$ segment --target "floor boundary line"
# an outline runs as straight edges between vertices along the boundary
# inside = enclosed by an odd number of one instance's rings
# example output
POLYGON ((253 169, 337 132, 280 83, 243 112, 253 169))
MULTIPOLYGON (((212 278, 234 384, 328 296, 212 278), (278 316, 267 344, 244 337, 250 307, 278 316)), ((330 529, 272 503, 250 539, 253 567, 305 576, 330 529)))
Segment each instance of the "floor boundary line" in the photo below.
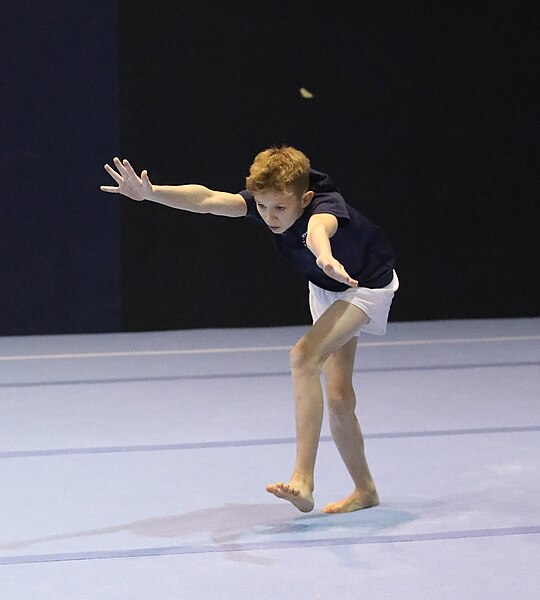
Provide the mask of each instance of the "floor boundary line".
POLYGON ((179 555, 239 552, 314 547, 357 545, 399 543, 411 543, 429 541, 444 541, 458 539, 472 539, 492 537, 539 534, 540 526, 526 526, 522 527, 435 532, 433 533, 333 538, 305 539, 271 542, 226 543, 214 545, 208 544, 104 551, 97 551, 34 555, 8 556, 0 556, 0 566, 23 564, 113 559, 179 555))
MULTIPOLYGON (((109 447, 72 448, 18 451, 0 451, 0 459, 27 458, 103 454, 115 454, 139 452, 177 451, 188 450, 203 450, 219 448, 230 448, 293 444, 297 440, 293 437, 277 438, 184 443, 172 444, 140 445, 109 447)), ((455 436, 464 435, 506 434, 513 433, 528 433, 540 431, 540 425, 532 425, 531 426, 499 427, 423 431, 370 433, 363 434, 366 440, 375 440, 455 436)), ((331 436, 321 436, 320 443, 332 442, 331 436)))
MULTIPOLYGON (((286 371, 263 372, 241 373, 192 374, 115 378, 80 380, 73 380, 13 382, 0 383, 0 388, 18 388, 77 385, 96 385, 159 382, 163 381, 204 380, 245 378, 278 377, 290 376, 290 370, 286 371)), ((412 371, 443 370, 457 370, 491 368, 504 368, 536 366, 540 365, 540 361, 520 361, 516 362, 482 363, 458 364, 431 365, 392 367, 354 368, 353 373, 405 372, 412 371)))
MULTIPOLYGON (((135 351, 100 352, 23 355, 6 355, 0 356, 0 362, 34 361, 39 360, 68 360, 98 358, 111 358, 157 356, 187 355, 233 353, 273 352, 278 351, 289 351, 292 346, 288 345, 277 345, 279 346, 210 348, 200 349, 145 350, 135 351)), ((530 341, 540 340, 540 335, 532 335, 530 336, 509 336, 474 338, 458 338, 411 340, 401 340, 378 342, 359 342, 358 346, 363 348, 378 347, 425 345, 436 345, 507 342, 530 341)))

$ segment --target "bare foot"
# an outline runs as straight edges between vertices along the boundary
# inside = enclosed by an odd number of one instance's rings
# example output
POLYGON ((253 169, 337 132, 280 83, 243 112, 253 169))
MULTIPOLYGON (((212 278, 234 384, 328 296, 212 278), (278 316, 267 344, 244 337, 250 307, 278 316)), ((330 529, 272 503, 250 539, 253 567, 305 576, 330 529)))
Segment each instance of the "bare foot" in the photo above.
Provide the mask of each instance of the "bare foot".
POLYGON ((340 513, 346 513, 355 511, 379 505, 379 499, 376 491, 370 492, 364 492, 356 489, 349 497, 337 502, 328 504, 323 508, 323 512, 331 514, 340 513))
POLYGON ((299 510, 306 513, 312 511, 314 507, 313 495, 311 489, 304 484, 294 481, 287 483, 280 482, 273 484, 266 485, 266 490, 277 497, 288 500, 290 502, 299 510))

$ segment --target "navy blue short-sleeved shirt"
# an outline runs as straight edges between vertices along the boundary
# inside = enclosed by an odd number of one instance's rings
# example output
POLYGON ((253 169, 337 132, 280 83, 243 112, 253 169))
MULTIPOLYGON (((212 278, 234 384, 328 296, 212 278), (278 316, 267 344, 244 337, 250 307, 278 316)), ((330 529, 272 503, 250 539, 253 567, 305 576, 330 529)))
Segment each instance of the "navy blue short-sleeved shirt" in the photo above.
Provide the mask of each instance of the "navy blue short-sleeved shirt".
MULTIPOLYGON (((346 203, 338 188, 328 175, 310 169, 310 182, 309 189, 315 192, 312 200, 303 213, 291 227, 282 234, 272 234, 277 251, 291 264, 303 272, 312 283, 324 289, 332 291, 344 291, 349 287, 329 277, 317 266, 315 256, 307 247, 306 242, 308 221, 313 214, 333 214, 338 220, 338 229, 330 241, 333 256, 341 263, 352 278, 356 279, 361 287, 380 288, 389 284, 393 279, 394 256, 393 249, 381 230, 355 209, 346 203)), ((247 203, 247 216, 267 226, 257 210, 255 199, 249 191, 243 189, 240 193, 247 203)))

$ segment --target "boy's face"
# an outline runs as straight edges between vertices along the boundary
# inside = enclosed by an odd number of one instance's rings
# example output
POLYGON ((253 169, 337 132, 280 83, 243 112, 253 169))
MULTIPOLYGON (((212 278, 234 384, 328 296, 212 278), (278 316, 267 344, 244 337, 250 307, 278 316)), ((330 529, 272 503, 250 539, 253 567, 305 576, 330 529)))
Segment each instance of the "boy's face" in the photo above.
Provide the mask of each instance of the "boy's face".
POLYGON ((286 189, 285 191, 267 190, 255 193, 254 196, 258 212, 272 232, 276 234, 281 234, 291 227, 302 214, 313 198, 314 192, 309 191, 302 195, 295 194, 292 190, 286 189))

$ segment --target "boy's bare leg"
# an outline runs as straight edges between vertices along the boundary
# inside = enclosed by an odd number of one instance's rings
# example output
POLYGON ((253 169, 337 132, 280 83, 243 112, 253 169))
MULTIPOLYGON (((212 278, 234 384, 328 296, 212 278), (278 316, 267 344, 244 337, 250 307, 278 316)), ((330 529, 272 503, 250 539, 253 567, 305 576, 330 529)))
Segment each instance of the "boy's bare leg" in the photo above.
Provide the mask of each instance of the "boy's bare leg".
POLYGON ((321 429, 323 410, 323 398, 319 372, 329 356, 351 339, 368 318, 358 307, 343 301, 338 301, 331 305, 307 333, 297 343, 291 351, 291 369, 295 399, 297 446, 296 463, 289 483, 280 482, 267 485, 267 491, 294 504, 301 512, 308 512, 313 509, 314 469, 321 429))
POLYGON ((329 513, 336 513, 349 512, 378 505, 379 500, 364 452, 364 442, 360 426, 355 413, 356 400, 352 380, 357 342, 356 336, 332 354, 323 366, 323 371, 326 385, 331 433, 342 458, 355 484, 355 488, 351 495, 340 501, 326 505, 322 511, 329 513))

